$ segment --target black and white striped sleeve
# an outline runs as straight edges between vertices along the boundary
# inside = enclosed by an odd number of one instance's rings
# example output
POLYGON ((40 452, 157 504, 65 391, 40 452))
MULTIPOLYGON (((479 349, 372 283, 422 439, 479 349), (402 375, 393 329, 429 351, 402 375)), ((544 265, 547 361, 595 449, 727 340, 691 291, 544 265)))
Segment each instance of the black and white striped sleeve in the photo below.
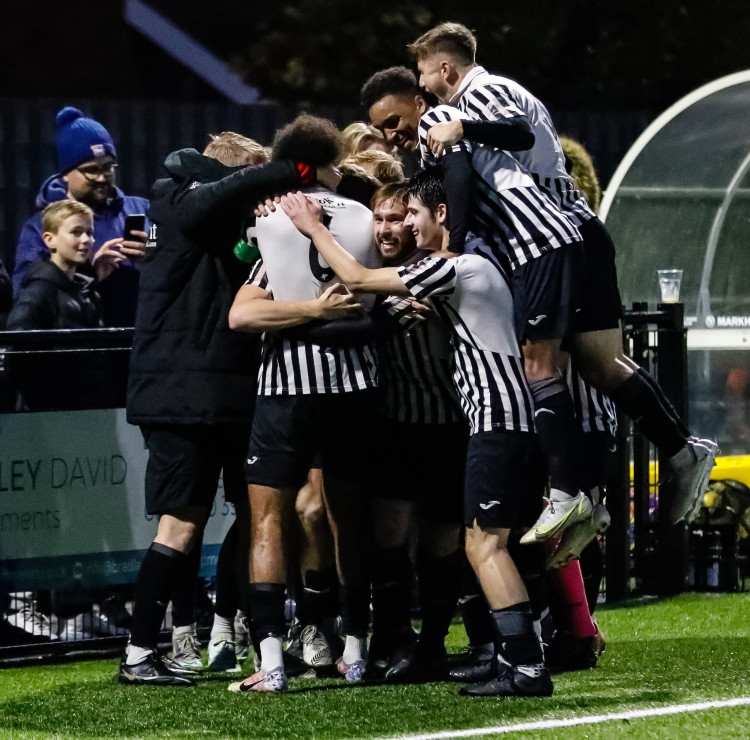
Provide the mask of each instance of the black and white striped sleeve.
MULTIPOLYGON (((427 145, 427 135, 430 128, 438 123, 454 120, 465 120, 469 117, 457 109, 446 105, 441 105, 427 111, 420 120, 419 127, 419 148, 422 161, 425 166, 437 164, 438 160, 427 145)), ((462 139, 445 151, 468 152, 472 151, 471 143, 467 139, 462 139)))
POLYGON ((399 267, 398 272, 406 287, 417 300, 424 300, 431 297, 448 297, 454 293, 457 285, 458 278, 455 266, 450 259, 428 257, 412 265, 399 267))
POLYGON ((245 282, 245 285, 252 285, 272 293, 272 289, 269 283, 267 273, 262 259, 258 259, 252 267, 250 274, 245 282))
POLYGON ((461 107, 469 114, 485 120, 492 120, 512 118, 518 116, 525 116, 526 112, 513 100, 510 89, 498 83, 491 83, 474 87, 464 93, 461 107))

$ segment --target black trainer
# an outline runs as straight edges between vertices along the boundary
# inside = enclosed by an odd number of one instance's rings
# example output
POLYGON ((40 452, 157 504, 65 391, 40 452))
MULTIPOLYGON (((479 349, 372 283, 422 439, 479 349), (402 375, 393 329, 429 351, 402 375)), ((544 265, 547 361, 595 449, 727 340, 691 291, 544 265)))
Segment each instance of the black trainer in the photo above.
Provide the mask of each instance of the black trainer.
POLYGON ((473 697, 482 696, 551 696, 553 692, 553 685, 548 669, 541 664, 533 669, 533 676, 514 666, 498 666, 499 672, 496 677, 486 682, 473 684, 464 687, 459 691, 460 695, 473 697))
POLYGON ((167 668, 155 652, 148 655, 144 661, 134 665, 128 665, 124 656, 121 661, 118 677, 119 682, 125 684, 154 685, 163 686, 194 686, 194 681, 189 678, 178 675, 167 668))
POLYGON ((449 668, 448 675, 450 680, 466 683, 482 683, 488 681, 497 676, 497 667, 496 660, 492 654, 488 657, 485 653, 481 653, 474 656, 473 659, 449 668))
POLYGON ((446 649, 442 643, 427 645, 419 642, 415 644, 405 645, 395 651, 388 663, 385 674, 386 681, 393 683, 421 683, 447 680, 448 674, 446 649))

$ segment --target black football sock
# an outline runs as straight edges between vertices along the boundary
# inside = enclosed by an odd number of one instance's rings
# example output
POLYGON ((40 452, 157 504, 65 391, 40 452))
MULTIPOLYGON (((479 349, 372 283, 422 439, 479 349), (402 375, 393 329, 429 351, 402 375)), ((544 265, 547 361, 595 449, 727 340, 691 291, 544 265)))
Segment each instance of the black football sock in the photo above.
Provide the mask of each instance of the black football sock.
POLYGON ((636 372, 649 386, 657 397, 662 406, 684 436, 688 438, 691 434, 690 431, 682 420, 671 402, 667 397, 663 390, 654 377, 644 369, 639 367, 636 372))
POLYGON ((422 617, 422 624, 419 640, 421 647, 442 646, 455 611, 459 592, 462 563, 462 554, 460 550, 443 557, 436 557, 420 549, 417 555, 417 569, 422 617))
POLYGON ((156 648, 159 632, 169 602, 175 587, 187 563, 187 556, 175 549, 153 542, 145 556, 140 569, 137 580, 130 641, 134 645, 144 648, 156 648))
POLYGON ((309 570, 304 573, 302 579, 303 583, 302 596, 297 605, 297 616, 302 626, 312 625, 329 625, 334 622, 338 612, 339 594, 338 574, 334 566, 320 571, 309 570))
POLYGON ((632 419, 637 429, 641 432, 662 452, 669 457, 673 456, 685 446, 686 438, 675 421, 663 407, 650 384, 646 382, 640 374, 635 373, 609 394, 613 402, 632 419))
POLYGON ((370 604, 370 588, 368 584, 362 586, 340 586, 340 593, 342 628, 342 633, 360 638, 366 637, 369 630, 370 604))
POLYGON ((492 621, 495 634, 495 643, 497 651, 513 666, 526 665, 532 665, 543 663, 542 647, 535 631, 529 602, 522 602, 506 608, 491 611, 492 621))
POLYGON ((541 448, 548 467, 550 487, 561 491, 571 496, 577 495, 579 488, 577 480, 577 470, 578 452, 577 448, 578 434, 573 402, 564 380, 559 376, 529 383, 535 409, 535 424, 541 448))
POLYGON ((411 629, 410 604, 413 572, 408 546, 406 544, 388 549, 375 546, 372 561, 372 579, 373 634, 386 641, 393 639, 411 629))
POLYGON ((238 583, 236 563, 237 559, 238 531, 236 520, 227 533, 222 544, 219 554, 216 567, 216 590, 215 615, 232 622, 240 605, 240 595, 238 591, 238 583))
POLYGON ((186 561, 172 595, 172 617, 173 627, 182 627, 194 624, 196 620, 196 602, 198 578, 201 560, 201 546, 199 542, 186 557, 186 561))
POLYGON ((249 584, 247 598, 251 612, 251 632, 254 645, 259 654, 259 647, 262 640, 269 636, 283 637, 286 632, 286 625, 284 615, 284 611, 286 596, 286 586, 282 583, 261 582, 249 584))

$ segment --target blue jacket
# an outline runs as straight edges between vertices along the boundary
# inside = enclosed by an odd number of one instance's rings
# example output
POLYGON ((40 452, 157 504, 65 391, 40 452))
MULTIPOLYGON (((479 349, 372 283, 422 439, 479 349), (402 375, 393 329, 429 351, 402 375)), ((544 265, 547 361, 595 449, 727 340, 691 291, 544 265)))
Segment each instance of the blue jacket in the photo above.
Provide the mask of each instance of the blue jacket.
MULTIPOLYGON (((49 252, 42 238, 41 212, 50 203, 64 199, 67 195, 67 185, 60 175, 53 175, 43 183, 36 198, 35 206, 38 210, 26 221, 21 230, 16 249, 13 279, 13 296, 17 300, 30 265, 38 259, 49 259, 49 252)), ((105 326, 134 326, 140 264, 127 260, 96 288, 102 296, 105 326)), ((125 195, 119 188, 115 188, 116 194, 101 211, 95 211, 94 224, 94 235, 96 247, 113 238, 123 236, 125 216, 135 214, 146 214, 150 203, 146 198, 125 195)), ((147 221, 146 230, 151 226, 147 221)))

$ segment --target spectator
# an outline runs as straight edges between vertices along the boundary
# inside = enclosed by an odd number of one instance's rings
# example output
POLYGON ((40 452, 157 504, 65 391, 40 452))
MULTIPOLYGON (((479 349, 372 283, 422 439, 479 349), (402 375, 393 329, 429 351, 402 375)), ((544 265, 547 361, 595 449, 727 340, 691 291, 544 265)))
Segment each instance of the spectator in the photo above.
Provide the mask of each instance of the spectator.
POLYGON ((37 210, 22 227, 16 250, 13 284, 14 299, 18 300, 24 279, 33 263, 50 256, 42 236, 43 231, 41 215, 42 209, 49 204, 66 198, 78 201, 90 207, 94 215, 94 225, 98 244, 119 250, 127 258, 97 287, 102 299, 104 323, 108 326, 133 326, 134 322, 140 265, 139 261, 145 250, 146 232, 134 232, 135 239, 123 240, 125 216, 133 214, 146 214, 149 205, 147 199, 124 194, 115 184, 117 157, 115 146, 109 133, 99 122, 87 117, 78 109, 65 106, 56 116, 56 146, 59 171, 43 183, 36 200, 37 210))
POLYGON ((73 200, 66 199, 49 204, 42 213, 43 241, 50 254, 49 260, 38 260, 31 265, 24 278, 21 291, 8 319, 8 330, 92 328, 102 326, 100 297, 93 287, 93 278, 80 274, 77 269, 87 261, 93 238, 93 212, 87 205, 73 200))

